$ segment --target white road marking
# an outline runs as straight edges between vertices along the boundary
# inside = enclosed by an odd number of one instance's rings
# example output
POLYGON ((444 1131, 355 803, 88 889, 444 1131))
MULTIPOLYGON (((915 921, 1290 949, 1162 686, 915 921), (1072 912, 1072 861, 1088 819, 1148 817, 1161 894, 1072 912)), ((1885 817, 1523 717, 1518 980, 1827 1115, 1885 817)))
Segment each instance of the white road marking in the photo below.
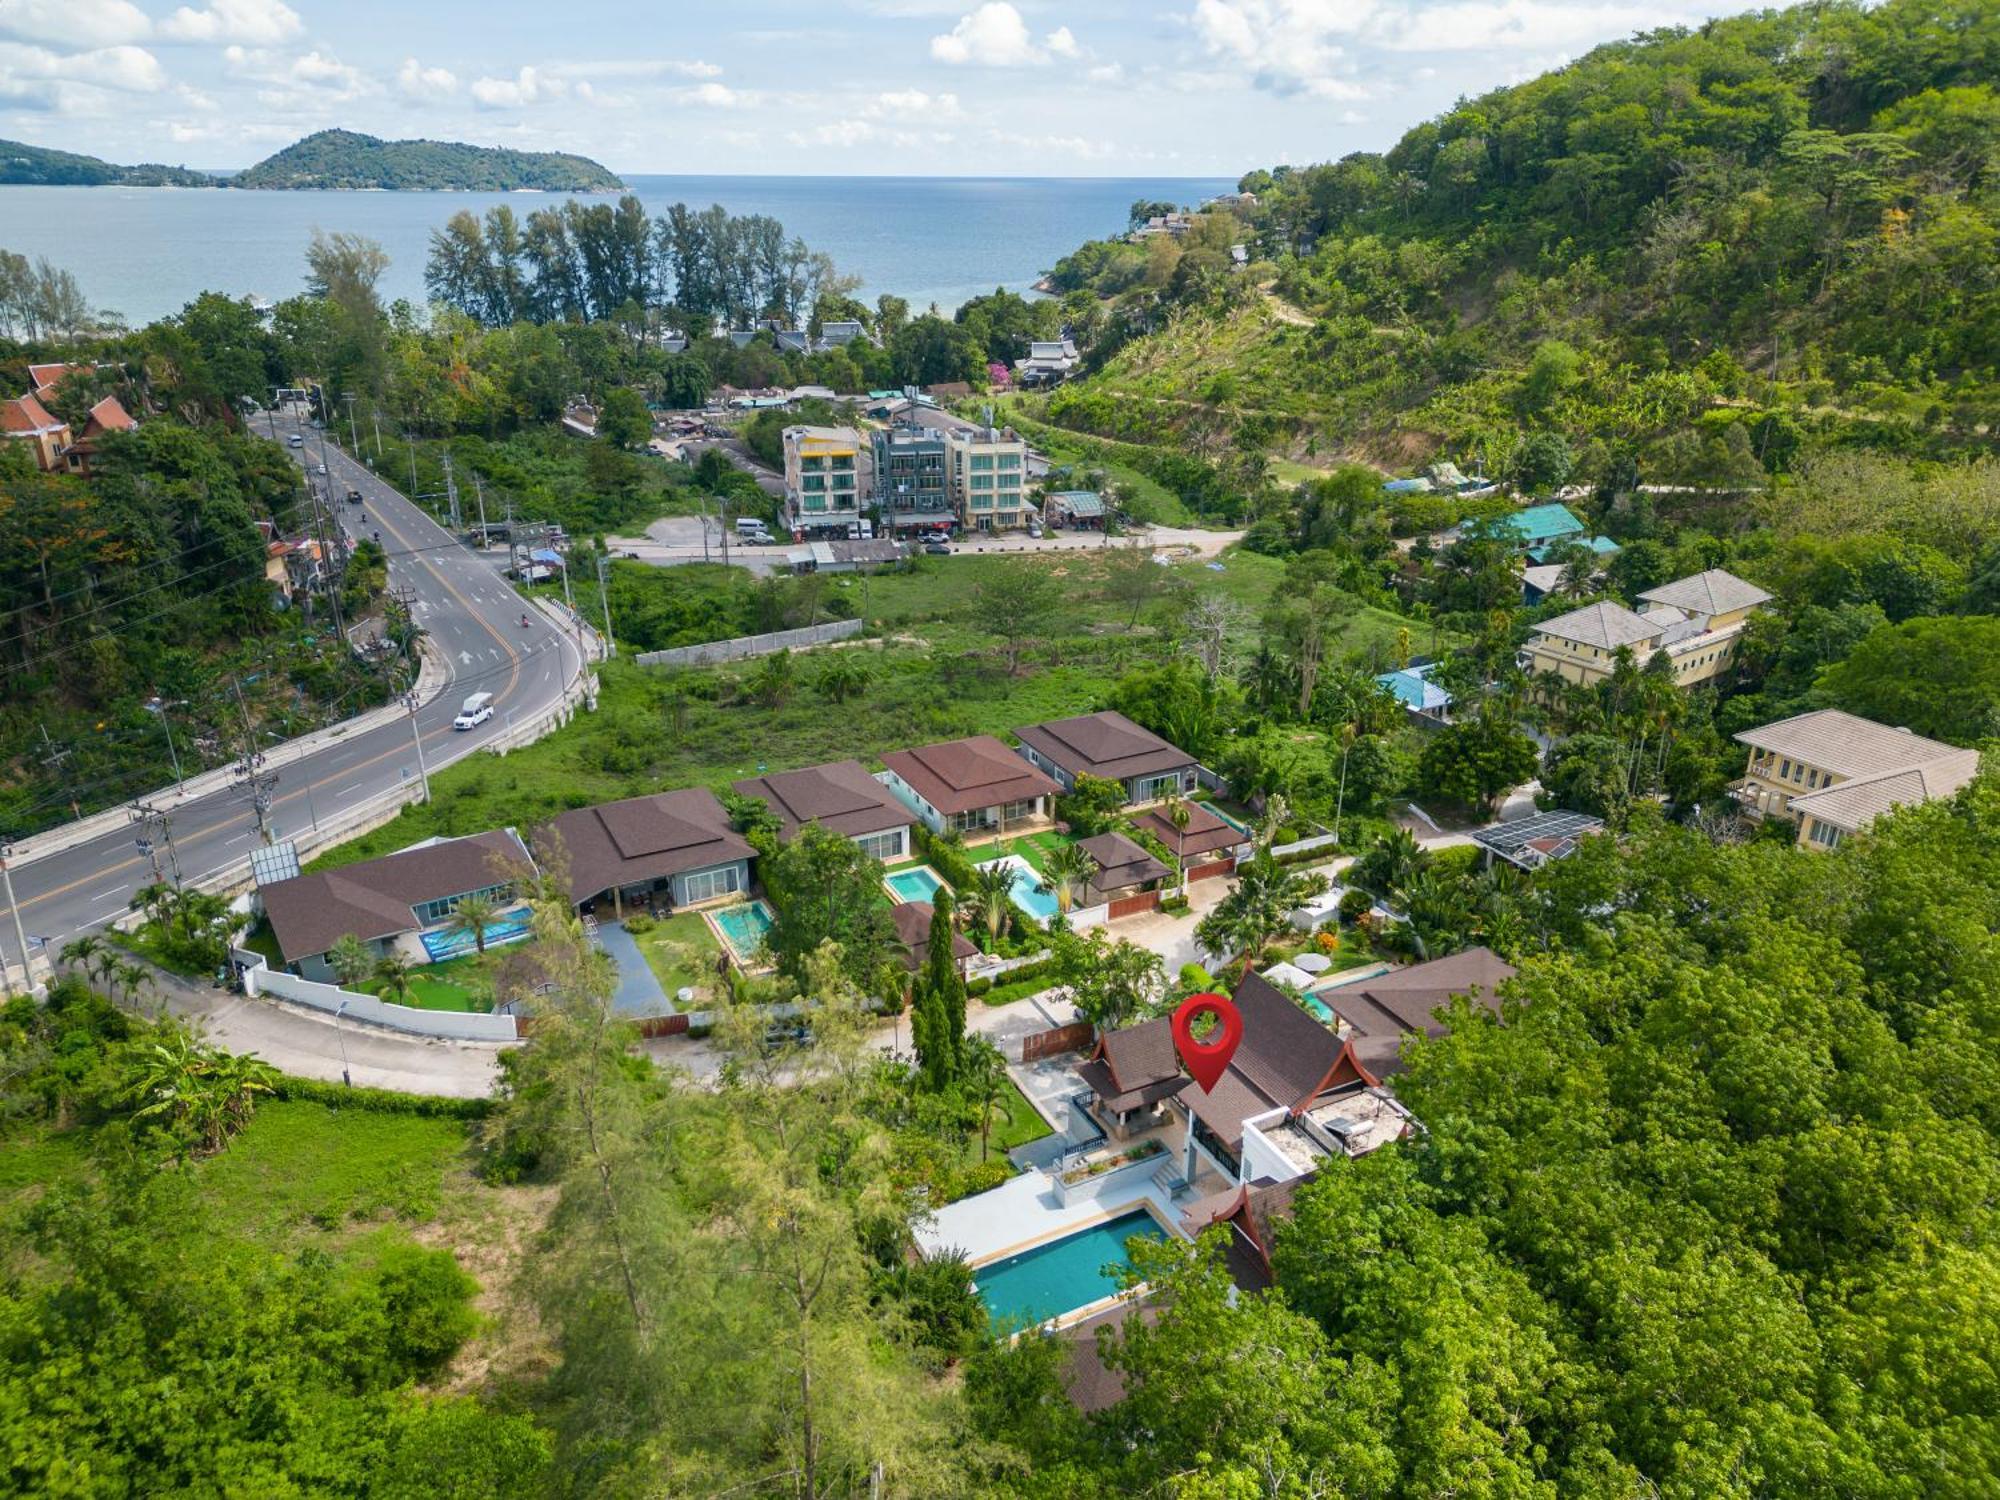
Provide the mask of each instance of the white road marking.
POLYGON ((91 898, 95 903, 115 898, 122 899, 127 895, 125 888, 121 887, 108 892, 100 893, 91 898))
POLYGON ((364 788, 365 783, 356 783, 352 785, 341 789, 335 794, 338 796, 344 796, 364 788))
POLYGON ((225 840, 225 844, 233 844, 246 841, 252 836, 251 832, 247 831, 246 832, 225 840))

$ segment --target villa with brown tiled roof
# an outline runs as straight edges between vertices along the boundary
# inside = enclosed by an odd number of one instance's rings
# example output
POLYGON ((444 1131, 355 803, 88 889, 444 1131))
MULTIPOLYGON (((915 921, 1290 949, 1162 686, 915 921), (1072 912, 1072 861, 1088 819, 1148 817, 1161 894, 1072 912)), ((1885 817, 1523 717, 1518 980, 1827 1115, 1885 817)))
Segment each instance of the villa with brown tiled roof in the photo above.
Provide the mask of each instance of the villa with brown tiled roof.
POLYGON ((1538 623, 1520 652, 1520 665, 1532 674, 1551 674, 1589 686, 1610 678, 1620 651, 1629 651, 1642 667, 1655 653, 1664 653, 1672 666, 1676 686, 1688 687, 1721 677, 1733 664, 1736 645, 1750 612, 1770 599, 1768 592, 1717 568, 1645 591, 1638 597, 1643 607, 1636 611, 1616 602, 1598 601, 1538 623))
POLYGON ((968 832, 1013 827, 1048 816, 1048 801, 1061 791, 1057 783, 993 736, 985 735, 883 754, 883 784, 933 832, 968 832))
POLYGON ((912 811, 854 759, 785 772, 770 773, 733 782, 734 792, 763 800, 781 819, 780 837, 788 841, 808 822, 847 836, 873 857, 886 863, 902 859, 910 853, 912 811))
POLYGON ((1124 784, 1127 802, 1146 803, 1196 789, 1195 758, 1117 711, 1104 711, 1018 728, 1022 756, 1055 778, 1065 791, 1073 788, 1081 774, 1124 784))
POLYGON ((64 463, 69 472, 86 476, 90 474, 102 438, 109 434, 133 431, 138 426, 116 397, 107 395, 91 408, 83 432, 63 453, 64 463))
POLYGON ((285 963, 307 978, 325 981, 336 977, 326 957, 340 939, 352 935, 374 956, 383 956, 402 939, 445 925, 460 902, 473 895, 496 901, 511 892, 516 881, 534 870, 526 849, 512 829, 426 843, 382 858, 265 884, 256 893, 285 963))
POLYGON ((1148 888, 1172 874, 1167 865, 1126 834, 1114 831, 1078 841, 1080 846, 1096 865, 1096 872, 1089 880, 1089 898, 1093 904, 1107 901, 1148 888))
POLYGON ((1249 835, 1240 827, 1198 803, 1183 802, 1187 815, 1184 827, 1177 827, 1168 806, 1154 807, 1135 813, 1131 820, 1136 828, 1151 834, 1176 856, 1183 868, 1236 855, 1250 843, 1249 835))
MULTIPOLYGON (((921 968, 926 960, 936 910, 930 902, 901 902, 892 908, 891 917, 897 934, 898 958, 904 967, 913 972, 921 968)), ((951 939, 953 957, 962 972, 971 959, 978 955, 980 949, 954 930, 951 939)))
POLYGON ((705 788, 686 788, 568 811, 534 832, 533 841, 542 865, 565 873, 570 899, 580 908, 589 908, 609 897, 615 914, 621 918, 626 904, 664 899, 676 909, 748 891, 754 850, 734 828, 716 796, 705 788))
POLYGON ((68 424, 51 414, 37 397, 32 394, 0 401, 0 439, 31 443, 36 466, 44 472, 57 472, 62 466, 62 453, 71 443, 71 430, 68 424))
POLYGON ((1797 842, 1804 848, 1831 849, 1893 808, 1953 795, 1977 775, 1980 758, 1978 751, 1954 746, 1829 708, 1740 732, 1735 738, 1753 750, 1744 777, 1731 788, 1738 802, 1755 816, 1787 818, 1798 824, 1797 842))

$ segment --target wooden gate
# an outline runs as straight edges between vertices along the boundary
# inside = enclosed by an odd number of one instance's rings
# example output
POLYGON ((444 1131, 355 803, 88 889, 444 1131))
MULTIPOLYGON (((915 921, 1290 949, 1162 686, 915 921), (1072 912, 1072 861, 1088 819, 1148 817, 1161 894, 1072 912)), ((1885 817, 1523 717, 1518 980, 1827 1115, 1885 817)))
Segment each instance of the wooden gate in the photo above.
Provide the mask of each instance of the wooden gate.
POLYGON ((1230 875, 1235 869, 1235 858, 1226 858, 1210 864, 1192 867, 1187 870, 1185 879, 1191 881, 1230 875))
POLYGON ((1094 1027, 1085 1021, 1063 1027, 1024 1036, 1022 1040, 1022 1063, 1029 1063, 1051 1056, 1082 1049, 1091 1043, 1095 1034, 1094 1027))
POLYGON ((1161 892, 1156 890, 1141 893, 1111 901, 1108 905, 1108 920, 1114 920, 1152 910, 1157 910, 1161 901, 1161 892))

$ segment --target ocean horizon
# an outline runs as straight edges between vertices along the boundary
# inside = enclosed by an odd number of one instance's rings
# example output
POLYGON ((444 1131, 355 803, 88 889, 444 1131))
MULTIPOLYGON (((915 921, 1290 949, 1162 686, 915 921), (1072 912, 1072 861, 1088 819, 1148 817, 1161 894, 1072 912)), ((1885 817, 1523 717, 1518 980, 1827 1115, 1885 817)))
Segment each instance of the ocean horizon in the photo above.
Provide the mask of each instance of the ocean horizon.
MULTIPOLYGON (((569 194, 546 192, 251 192, 169 188, 0 186, 0 248, 48 260, 74 273, 92 307, 116 312, 136 326, 178 311, 203 290, 281 300, 303 290, 305 248, 313 229, 361 234, 381 242, 391 261, 379 287, 385 300, 426 301, 423 272, 430 234, 463 208, 479 214, 504 201, 521 213, 569 194)), ((1124 230, 1129 205, 1142 197, 1191 204, 1234 188, 1230 178, 923 177, 861 174, 838 176, 623 174, 628 188, 656 215, 675 202, 774 216, 792 234, 860 279, 865 300, 888 292, 949 313, 967 299, 1001 288, 1024 292, 1077 244, 1124 230)))

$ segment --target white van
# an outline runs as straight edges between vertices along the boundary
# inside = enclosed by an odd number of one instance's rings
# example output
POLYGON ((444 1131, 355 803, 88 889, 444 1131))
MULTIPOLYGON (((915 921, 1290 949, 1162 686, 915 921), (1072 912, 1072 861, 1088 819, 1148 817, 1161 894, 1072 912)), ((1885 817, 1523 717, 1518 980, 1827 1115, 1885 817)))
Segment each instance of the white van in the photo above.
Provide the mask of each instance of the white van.
POLYGON ((289 448, 300 449, 304 447, 304 440, 301 434, 294 433, 289 436, 288 441, 289 448))
POLYGON ((739 517, 735 522, 735 529, 739 538, 749 539, 769 535, 767 522, 761 518, 753 517, 739 517))
POLYGON ((470 730, 493 717, 492 693, 480 692, 469 696, 462 705, 460 713, 453 721, 453 729, 458 730, 470 730))

